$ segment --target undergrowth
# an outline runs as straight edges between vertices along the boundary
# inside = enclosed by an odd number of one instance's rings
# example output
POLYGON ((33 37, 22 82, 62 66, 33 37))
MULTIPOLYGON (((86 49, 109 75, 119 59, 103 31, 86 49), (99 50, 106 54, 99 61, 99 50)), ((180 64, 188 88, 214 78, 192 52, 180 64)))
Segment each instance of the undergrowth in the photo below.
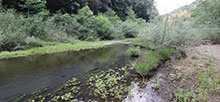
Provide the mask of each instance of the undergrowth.
POLYGON ((139 50, 141 49, 135 48, 132 48, 128 49, 127 53, 133 57, 138 57, 139 56, 141 51, 139 50))

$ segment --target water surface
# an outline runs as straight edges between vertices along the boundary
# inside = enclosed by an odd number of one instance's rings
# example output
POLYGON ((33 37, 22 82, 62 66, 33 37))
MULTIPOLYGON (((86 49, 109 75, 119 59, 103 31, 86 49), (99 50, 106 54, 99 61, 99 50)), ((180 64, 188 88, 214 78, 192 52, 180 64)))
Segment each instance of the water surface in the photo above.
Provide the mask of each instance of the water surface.
POLYGON ((5 60, 0 60, 0 98, 1 102, 11 101, 17 97, 34 91, 34 90, 46 88, 53 89, 60 86, 73 77, 79 78, 84 76, 86 71, 88 75, 89 74, 88 70, 95 68, 101 70, 105 70, 106 68, 123 66, 130 61, 130 57, 126 53, 126 51, 129 47, 129 45, 119 44, 115 45, 111 45, 107 47, 99 49, 86 50, 82 51, 73 51, 43 55, 25 57, 9 59, 5 60))

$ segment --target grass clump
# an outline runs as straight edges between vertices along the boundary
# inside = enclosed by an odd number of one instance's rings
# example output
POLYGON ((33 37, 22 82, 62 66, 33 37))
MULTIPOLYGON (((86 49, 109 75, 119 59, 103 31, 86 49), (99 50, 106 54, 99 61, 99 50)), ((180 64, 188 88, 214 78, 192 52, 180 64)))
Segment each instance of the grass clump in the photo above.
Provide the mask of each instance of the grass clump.
POLYGON ((170 58, 171 54, 172 56, 173 50, 174 49, 167 48, 163 48, 163 49, 159 51, 159 52, 163 59, 166 59, 170 58))
POLYGON ((158 67, 159 63, 161 59, 160 55, 156 52, 151 51, 147 52, 144 56, 144 57, 137 61, 136 66, 135 64, 136 72, 137 72, 142 75, 145 75, 146 74, 151 70, 157 67, 158 67))
POLYGON ((141 51, 139 50, 141 49, 135 48, 131 48, 126 52, 133 57, 138 57, 139 56, 141 51))
POLYGON ((190 57, 194 60, 199 59, 197 58, 199 57, 195 56, 190 57))
POLYGON ((136 64, 135 67, 137 72, 141 74, 142 74, 146 73, 150 71, 150 69, 147 64, 143 62, 140 62, 136 64))
POLYGON ((146 43, 142 42, 138 40, 134 40, 136 41, 133 41, 134 46, 138 46, 143 48, 147 48, 147 47, 146 43))

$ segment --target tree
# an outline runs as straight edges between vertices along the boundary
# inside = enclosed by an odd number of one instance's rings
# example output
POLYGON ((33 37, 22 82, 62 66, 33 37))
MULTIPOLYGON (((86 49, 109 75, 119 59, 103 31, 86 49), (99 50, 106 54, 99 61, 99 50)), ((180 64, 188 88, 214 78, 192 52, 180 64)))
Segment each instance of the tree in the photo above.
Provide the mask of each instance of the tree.
POLYGON ((6 7, 12 7, 18 10, 19 11, 27 12, 31 11, 31 13, 40 12, 38 11, 42 8, 41 7, 45 8, 45 4, 46 4, 46 8, 52 13, 57 13, 55 12, 60 11, 63 13, 77 14, 79 9, 80 9, 86 6, 90 7, 90 8, 96 16, 99 13, 104 13, 110 10, 114 10, 119 17, 123 20, 125 20, 128 14, 127 13, 129 9, 128 9, 130 6, 137 16, 137 17, 145 19, 147 22, 150 18, 150 15, 153 13, 151 13, 154 7, 154 1, 152 0, 3 0, 3 4, 6 5, 8 6, 6 7), (18 6, 21 5, 23 6, 18 6))
POLYGON ((22 0, 23 3, 20 4, 20 7, 23 9, 27 9, 28 13, 34 13, 32 14, 40 12, 46 9, 45 3, 46 5, 46 0, 22 0))
POLYGON ((147 21, 151 20, 150 19, 150 16, 153 10, 155 10, 154 3, 154 1, 152 0, 130 0, 129 2, 137 16, 137 17, 145 19, 147 21))
POLYGON ((202 24, 206 23, 204 24, 212 24, 216 25, 216 24, 220 26, 220 0, 205 0, 207 1, 200 0, 198 5, 196 9, 194 11, 192 15, 193 18, 194 16, 194 21, 195 19, 196 23, 202 24))

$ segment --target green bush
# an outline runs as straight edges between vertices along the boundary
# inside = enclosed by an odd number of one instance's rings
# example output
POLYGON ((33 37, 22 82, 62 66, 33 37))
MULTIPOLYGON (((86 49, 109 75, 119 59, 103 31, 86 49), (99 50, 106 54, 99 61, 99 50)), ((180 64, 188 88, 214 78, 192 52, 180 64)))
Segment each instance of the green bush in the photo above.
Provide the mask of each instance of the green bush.
POLYGON ((93 41, 99 40, 97 32, 95 29, 96 28, 95 23, 95 16, 91 10, 87 5, 86 7, 85 7, 81 9, 79 9, 78 14, 75 16, 77 20, 77 22, 81 24, 82 25, 83 25, 79 30, 81 34, 79 38, 80 40, 84 40, 93 41))
POLYGON ((211 27, 209 26, 205 26, 207 27, 203 28, 204 33, 203 31, 204 34, 202 35, 205 35, 205 39, 209 40, 213 43, 216 44, 220 44, 220 27, 215 26, 211 27))
POLYGON ((139 30, 140 26, 135 22, 127 21, 125 21, 120 24, 118 29, 122 29, 121 30, 125 38, 133 38, 137 37, 138 33, 139 35, 140 28, 139 30))
POLYGON ((1 37, 0 42, 0 48, 1 50, 5 50, 12 51, 10 50, 20 49, 22 45, 26 44, 25 43, 24 39, 26 39, 27 35, 25 31, 25 28, 23 23, 25 19, 23 16, 17 15, 14 14, 14 11, 6 11, 8 12, 2 11, 4 12, 0 12, 0 33, 1 37))
POLYGON ((53 26, 52 22, 45 21, 44 22, 42 17, 35 16, 31 16, 33 17, 29 17, 25 20, 24 24, 25 23, 27 24, 25 25, 24 26, 26 30, 25 30, 28 36, 32 36, 37 37, 41 39, 45 39, 45 40, 53 34, 52 31, 52 26, 53 26))
POLYGON ((76 18, 75 15, 66 14, 62 14, 58 13, 56 14, 55 14, 48 20, 51 22, 55 25, 55 29, 60 31, 65 34, 69 37, 73 37, 77 39, 78 39, 85 33, 80 32, 82 28, 82 25, 78 23, 76 18))
POLYGON ((120 21, 120 19, 116 13, 116 12, 111 9, 109 10, 104 13, 108 18, 111 22, 113 24, 114 24, 119 21, 120 21))
POLYGON ((217 34, 211 34, 208 36, 208 40, 209 38, 213 44, 220 44, 220 33, 215 33, 217 34))
POLYGON ((141 49, 135 48, 131 48, 126 52, 129 52, 127 53, 133 57, 138 57, 139 56, 141 51, 139 50, 141 49))
POLYGON ((138 39, 144 42, 146 42, 151 46, 163 46, 174 47, 178 47, 183 45, 195 43, 203 41, 202 40, 201 27, 199 26, 194 26, 189 22, 185 22, 181 20, 174 20, 169 22, 165 22, 161 19, 156 19, 156 20, 149 23, 139 31, 142 32, 138 35, 138 39), (166 28, 165 26, 166 24, 166 28))
POLYGON ((108 17, 102 14, 99 14, 99 15, 95 17, 95 23, 94 21, 95 25, 95 30, 97 31, 98 35, 99 38, 103 40, 108 39, 113 39, 111 35, 111 32, 108 32, 108 31, 110 28, 112 24, 111 23, 111 22, 108 17))

